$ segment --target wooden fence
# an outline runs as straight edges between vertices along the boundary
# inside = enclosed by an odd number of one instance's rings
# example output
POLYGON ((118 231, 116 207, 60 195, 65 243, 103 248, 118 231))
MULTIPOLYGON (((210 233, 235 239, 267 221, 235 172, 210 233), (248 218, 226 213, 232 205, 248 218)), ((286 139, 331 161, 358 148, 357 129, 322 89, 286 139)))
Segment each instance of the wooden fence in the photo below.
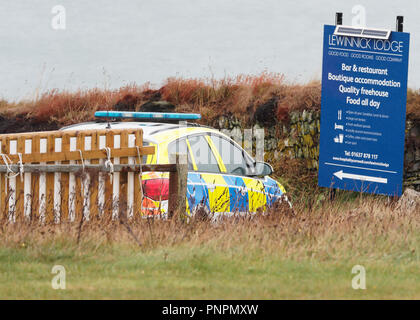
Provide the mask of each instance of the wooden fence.
POLYGON ((87 219, 103 214, 109 209, 114 219, 124 210, 129 218, 142 210, 142 172, 151 171, 170 171, 170 191, 169 214, 172 214, 179 206, 185 205, 186 166, 177 164, 163 165, 141 165, 142 156, 155 153, 154 146, 143 146, 142 129, 109 130, 63 131, 39 132, 0 135, 0 211, 4 217, 13 222, 18 218, 37 219, 47 222, 73 221, 80 215, 87 219))

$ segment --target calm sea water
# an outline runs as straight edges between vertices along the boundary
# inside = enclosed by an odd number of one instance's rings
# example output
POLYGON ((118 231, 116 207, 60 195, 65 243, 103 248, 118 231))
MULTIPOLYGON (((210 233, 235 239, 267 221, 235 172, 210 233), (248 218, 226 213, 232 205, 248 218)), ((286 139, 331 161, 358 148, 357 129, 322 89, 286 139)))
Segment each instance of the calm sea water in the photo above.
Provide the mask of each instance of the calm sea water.
POLYGON ((405 31, 411 32, 411 43, 409 87, 420 88, 420 57, 418 51, 420 44, 420 20, 418 16, 420 2, 413 0, 396 1, 392 0, 310 0, 121 0, 117 1, 105 0, 90 1, 76 0, 0 0, 0 97, 11 100, 30 98, 40 92, 54 88, 75 90, 81 88, 101 87, 116 88, 134 82, 140 84, 148 82, 158 86, 170 76, 219 78, 241 74, 254 74, 266 71, 283 73, 290 82, 303 82, 321 78, 322 35, 322 24, 333 24, 335 11, 344 12, 344 25, 352 24, 352 7, 361 3, 366 9, 366 22, 368 26, 395 30, 396 15, 405 15, 405 31), (52 8, 57 5, 64 6, 66 13, 66 30, 54 30, 51 25, 53 17, 52 8))

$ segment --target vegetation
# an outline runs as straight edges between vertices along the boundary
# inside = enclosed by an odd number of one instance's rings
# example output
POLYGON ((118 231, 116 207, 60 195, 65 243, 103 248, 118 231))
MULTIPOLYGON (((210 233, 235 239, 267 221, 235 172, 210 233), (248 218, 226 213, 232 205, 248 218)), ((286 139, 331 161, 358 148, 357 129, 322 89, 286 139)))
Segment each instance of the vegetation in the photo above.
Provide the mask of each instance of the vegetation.
POLYGON ((297 202, 294 214, 280 209, 254 218, 234 218, 218 223, 195 219, 186 224, 173 219, 169 221, 137 219, 127 222, 123 220, 112 221, 104 218, 79 224, 42 225, 21 221, 11 225, 3 220, 0 231, 0 298, 55 298, 201 299, 221 299, 338 298, 420 298, 420 219, 416 212, 406 212, 395 207, 395 203, 382 199, 360 195, 351 202, 339 195, 335 201, 323 200, 310 207, 297 202), (63 265, 66 270, 66 290, 51 289, 51 270, 54 265, 63 265), (352 269, 357 264, 366 268, 366 290, 354 290, 351 285, 353 276, 352 269))
MULTIPOLYGON (((420 298, 420 218, 417 211, 408 212, 397 207, 394 200, 384 197, 338 192, 333 200, 328 191, 316 187, 316 172, 310 170, 298 159, 273 163, 277 177, 285 186, 294 204, 294 213, 282 207, 252 218, 234 218, 218 223, 194 219, 188 223, 137 218, 130 221, 122 220, 111 221, 108 216, 81 223, 41 224, 37 221, 21 221, 11 224, 2 212, 0 223, 0 298, 85 298, 204 299, 357 298, 420 298), (63 265, 66 270, 66 290, 52 290, 51 284, 53 265, 63 265), (350 284, 354 276, 351 272, 354 264, 366 267, 366 290, 354 290, 350 284)), ((53 90, 31 100, 15 102, 0 100, 0 132, 45 130, 93 119, 93 112, 99 109, 126 108, 138 109, 146 101, 165 100, 177 105, 177 111, 200 111, 207 122, 228 111, 239 117, 254 113, 257 107, 274 98, 276 105, 275 115, 279 121, 286 121, 289 110, 320 109, 320 82, 313 82, 303 85, 286 83, 282 75, 265 73, 258 76, 242 76, 220 80, 171 78, 158 90, 147 84, 142 86, 132 85, 115 90, 92 89, 75 92, 53 90)), ((420 91, 408 90, 407 114, 410 119, 420 119, 420 91)))
MULTIPOLYGON (((160 89, 154 89, 148 84, 140 85, 133 84, 115 90, 101 89, 96 88, 71 92, 63 90, 53 90, 38 94, 31 100, 12 102, 0 99, 0 116, 12 120, 17 119, 22 124, 29 121, 36 131, 39 125, 47 123, 54 124, 56 127, 91 120, 95 111, 99 109, 107 110, 119 106, 125 109, 135 109, 144 103, 151 100, 164 100, 174 104, 178 111, 185 111, 200 112, 207 123, 220 114, 229 113, 240 118, 254 113, 257 107, 274 98, 277 106, 275 113, 278 120, 283 121, 287 119, 287 114, 292 110, 320 110, 321 86, 320 81, 314 81, 303 85, 287 83, 282 74, 264 72, 260 75, 250 76, 241 75, 234 78, 227 78, 219 80, 211 79, 193 79, 169 78, 160 89)), ((408 92, 407 116, 412 119, 420 119, 420 90, 410 90, 408 92)), ((16 125, 10 129, 22 130, 22 125, 16 125)))

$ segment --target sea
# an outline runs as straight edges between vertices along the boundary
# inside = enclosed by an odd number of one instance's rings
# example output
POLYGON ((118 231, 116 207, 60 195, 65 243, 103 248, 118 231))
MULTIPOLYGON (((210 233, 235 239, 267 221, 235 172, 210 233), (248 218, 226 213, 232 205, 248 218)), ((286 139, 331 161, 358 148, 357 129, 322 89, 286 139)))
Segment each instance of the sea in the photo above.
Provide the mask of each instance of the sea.
POLYGON ((42 93, 52 90, 82 90, 92 88, 114 89, 135 83, 139 85, 148 84, 153 87, 158 87, 171 77, 216 79, 269 72, 285 74, 285 81, 292 83, 305 83, 321 79, 323 24, 335 24, 335 12, 343 12, 343 25, 364 25, 369 27, 395 30, 397 14, 404 16, 404 31, 411 33, 408 87, 415 89, 420 88, 420 40, 419 1, 414 0, 170 0, 0 0, 0 99, 15 101, 38 98, 42 93))

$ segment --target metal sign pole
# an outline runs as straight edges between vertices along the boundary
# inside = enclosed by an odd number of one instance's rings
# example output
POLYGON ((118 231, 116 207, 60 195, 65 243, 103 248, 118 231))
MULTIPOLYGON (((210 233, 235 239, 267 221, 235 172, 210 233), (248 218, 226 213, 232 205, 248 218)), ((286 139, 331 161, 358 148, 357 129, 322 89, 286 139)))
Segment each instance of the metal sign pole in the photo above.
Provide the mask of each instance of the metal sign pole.
MULTIPOLYGON (((336 12, 335 19, 335 25, 342 25, 343 21, 343 13, 341 12, 336 12)), ((332 188, 330 188, 329 196, 329 200, 332 201, 335 199, 336 195, 336 189, 332 188)))
POLYGON ((396 21, 396 31, 399 32, 403 32, 403 28, 404 18, 403 16, 397 16, 396 21))
POLYGON ((335 26, 336 25, 342 25, 343 15, 343 13, 341 12, 336 12, 335 26))

